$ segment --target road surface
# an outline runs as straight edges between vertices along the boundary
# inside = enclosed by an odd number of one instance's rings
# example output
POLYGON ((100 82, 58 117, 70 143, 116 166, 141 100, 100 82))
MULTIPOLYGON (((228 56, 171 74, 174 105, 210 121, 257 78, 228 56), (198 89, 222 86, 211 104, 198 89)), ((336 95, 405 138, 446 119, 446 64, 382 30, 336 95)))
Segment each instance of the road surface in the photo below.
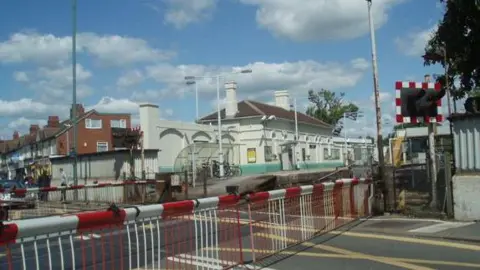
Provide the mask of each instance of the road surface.
MULTIPOLYGON (((246 261, 252 260, 250 241, 250 228, 243 220, 240 228, 242 242, 234 233, 236 224, 223 218, 217 228, 212 221, 215 217, 209 219, 201 218, 182 220, 175 219, 167 223, 146 222, 129 225, 128 229, 122 228, 86 233, 82 236, 51 236, 48 241, 43 239, 27 243, 22 248, 18 244, 7 250, 0 248, 0 269, 138 269, 221 269, 219 260, 213 259, 216 251, 222 250, 222 259, 238 260, 241 253, 246 261), (211 242, 218 235, 220 239, 220 243, 211 242), (202 237, 195 239, 195 228, 202 237)), ((381 270, 396 269, 414 269, 418 270, 441 269, 480 269, 480 244, 429 238, 427 232, 439 233, 469 225, 461 223, 446 223, 424 220, 381 220, 377 219, 354 222, 348 226, 315 238, 307 242, 285 250, 277 255, 265 258, 260 264, 270 270, 321 269, 377 269, 381 270)), ((278 240, 279 234, 265 233, 261 236, 268 240, 278 240)), ((271 252, 260 247, 256 247, 257 252, 271 252)), ((241 213, 240 218, 246 219, 246 213, 241 213)))
POLYGON ((403 269, 426 270, 438 269, 447 270, 480 269, 480 245, 456 241, 425 238, 383 233, 362 232, 354 229, 349 231, 339 231, 316 238, 293 249, 284 252, 264 265, 271 269, 282 270, 318 269, 341 270, 377 270, 403 269))

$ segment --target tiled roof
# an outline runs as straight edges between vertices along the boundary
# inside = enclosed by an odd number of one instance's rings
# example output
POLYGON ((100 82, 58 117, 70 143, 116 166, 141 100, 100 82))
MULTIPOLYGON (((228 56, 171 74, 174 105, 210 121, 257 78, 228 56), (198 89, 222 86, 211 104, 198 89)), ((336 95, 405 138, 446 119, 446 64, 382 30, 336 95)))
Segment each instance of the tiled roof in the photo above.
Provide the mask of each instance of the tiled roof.
MULTIPOLYGON (((238 111, 235 117, 229 119, 241 118, 246 117, 253 117, 257 116, 260 117, 264 115, 268 116, 273 115, 278 118, 294 121, 295 117, 295 112, 292 110, 286 110, 280 107, 275 106, 255 101, 245 100, 238 103, 238 111)), ((309 116, 303 113, 297 111, 297 116, 298 122, 304 123, 312 125, 319 126, 327 128, 332 128, 332 126, 318 119, 309 116)), ((200 119, 200 122, 217 121, 217 112, 215 112, 200 119)), ((221 109, 221 118, 225 120, 225 109, 221 109)))

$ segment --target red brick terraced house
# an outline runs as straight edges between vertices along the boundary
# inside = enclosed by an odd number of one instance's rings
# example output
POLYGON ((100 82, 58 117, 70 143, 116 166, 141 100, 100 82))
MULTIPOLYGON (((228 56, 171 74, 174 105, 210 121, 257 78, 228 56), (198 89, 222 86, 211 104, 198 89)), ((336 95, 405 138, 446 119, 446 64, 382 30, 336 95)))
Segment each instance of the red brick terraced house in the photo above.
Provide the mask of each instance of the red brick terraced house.
MULTIPOLYGON (((35 163, 46 163, 51 157, 68 155, 73 147, 73 127, 71 119, 60 121, 60 116, 48 116, 47 125, 42 128, 38 125, 31 125, 28 134, 20 135, 16 130, 10 139, 0 140, 0 172, 3 172, 4 176, 10 172, 10 176, 15 174, 28 172, 28 165, 35 163)), ((80 104, 77 104, 77 154, 80 155, 113 150, 112 132, 112 128, 131 128, 131 115, 124 113, 105 113, 94 110, 85 111, 84 107, 80 104)))

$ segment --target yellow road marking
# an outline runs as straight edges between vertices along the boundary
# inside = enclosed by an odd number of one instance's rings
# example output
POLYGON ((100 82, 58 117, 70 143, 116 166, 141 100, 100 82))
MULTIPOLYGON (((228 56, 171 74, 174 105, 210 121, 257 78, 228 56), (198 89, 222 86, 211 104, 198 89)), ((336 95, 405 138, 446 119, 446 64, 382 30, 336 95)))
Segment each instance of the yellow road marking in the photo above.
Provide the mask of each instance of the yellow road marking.
MULTIPOLYGON (((381 263, 399 267, 412 270, 434 270, 433 268, 425 267, 403 262, 388 258, 384 258, 367 254, 356 252, 330 246, 319 244, 319 245, 309 242, 305 242, 300 245, 308 247, 317 248, 332 252, 339 253, 339 254, 348 256, 350 258, 358 258, 360 257, 364 259, 381 263)), ((292 243, 296 243, 298 241, 294 239, 285 238, 280 236, 274 235, 268 235, 268 238, 275 239, 292 243)), ((267 234, 257 234, 263 237, 267 236, 267 234)))
MULTIPOLYGON (((422 264, 435 265, 452 266, 463 267, 476 268, 480 268, 480 264, 473 263, 469 263, 450 261, 445 261, 429 260, 408 258, 394 257, 374 256, 376 257, 384 259, 400 261, 400 262, 422 264)), ((293 255, 309 257, 327 258, 348 259, 356 259, 369 260, 363 254, 354 256, 341 254, 325 253, 308 252, 304 251, 298 252, 285 250, 285 251, 278 252, 283 255, 293 255)), ((254 253, 252 252, 263 254, 272 254, 276 252, 276 250, 259 250, 233 248, 222 248, 208 247, 203 250, 225 251, 232 252, 241 252, 239 251, 254 253)))
POLYGON ((344 236, 348 236, 362 238, 377 239, 384 240, 388 240, 407 243, 421 244, 425 245, 438 246, 452 248, 469 250, 476 251, 480 251, 480 245, 476 245, 460 243, 445 241, 437 240, 433 240, 418 238, 399 236, 386 235, 376 234, 363 233, 353 232, 331 231, 330 234, 335 234, 344 236))

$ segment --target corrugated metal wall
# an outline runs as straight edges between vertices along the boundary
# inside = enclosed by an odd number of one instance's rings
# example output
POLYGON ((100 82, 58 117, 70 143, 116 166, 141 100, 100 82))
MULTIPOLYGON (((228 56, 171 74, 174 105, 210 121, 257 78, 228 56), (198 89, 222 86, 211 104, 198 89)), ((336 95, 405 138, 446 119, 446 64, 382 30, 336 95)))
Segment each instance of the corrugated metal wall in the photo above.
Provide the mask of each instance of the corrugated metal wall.
MULTIPOLYGON (((114 182, 123 180, 123 173, 125 172, 127 176, 130 174, 129 153, 128 151, 118 151, 99 154, 78 156, 78 174, 79 183, 83 184, 85 179, 93 182, 96 180, 103 182, 114 182)), ((70 179, 73 175, 73 170, 72 159, 68 158, 51 158, 52 166, 52 185, 59 184, 60 178, 60 168, 62 168, 70 179)), ((145 161, 146 179, 154 179, 156 173, 158 169, 158 151, 145 151, 145 161)), ((142 173, 141 160, 141 155, 139 151, 134 153, 135 171, 136 177, 141 177, 142 173)))
POLYGON ((469 117, 460 118, 454 119, 453 126, 454 140, 455 160, 457 172, 467 172, 480 171, 480 117, 469 116, 469 117))

